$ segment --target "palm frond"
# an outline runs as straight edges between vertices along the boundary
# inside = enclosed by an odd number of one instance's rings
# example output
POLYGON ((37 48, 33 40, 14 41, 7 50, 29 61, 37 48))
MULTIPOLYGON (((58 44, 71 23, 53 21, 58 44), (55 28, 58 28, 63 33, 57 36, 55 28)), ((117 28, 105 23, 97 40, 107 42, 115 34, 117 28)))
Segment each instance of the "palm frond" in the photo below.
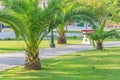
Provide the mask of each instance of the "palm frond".
POLYGON ((2 21, 10 24, 11 25, 10 28, 11 26, 14 30, 17 37, 20 35, 21 35, 25 36, 26 34, 26 30, 25 26, 21 20, 20 20, 15 16, 7 12, 2 12, 4 11, 0 12, 0 21, 2 21), (17 24, 16 25, 16 23, 17 23, 17 24), (23 35, 23 33, 24 33, 24 34, 23 35))

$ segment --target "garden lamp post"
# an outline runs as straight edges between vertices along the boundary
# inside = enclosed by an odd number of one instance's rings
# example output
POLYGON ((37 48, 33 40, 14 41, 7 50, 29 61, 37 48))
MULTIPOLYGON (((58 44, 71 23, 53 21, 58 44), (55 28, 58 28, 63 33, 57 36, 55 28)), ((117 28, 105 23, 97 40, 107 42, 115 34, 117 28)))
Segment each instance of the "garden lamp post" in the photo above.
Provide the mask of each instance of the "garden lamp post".
MULTIPOLYGON (((0 33, 2 30, 2 23, 0 23, 0 33)), ((2 5, 0 1, 0 10, 2 10, 2 5)))
POLYGON ((2 23, 0 23, 0 33, 2 30, 2 23))
POLYGON ((50 46, 51 48, 55 48, 54 39, 53 28, 51 30, 51 41, 50 46))

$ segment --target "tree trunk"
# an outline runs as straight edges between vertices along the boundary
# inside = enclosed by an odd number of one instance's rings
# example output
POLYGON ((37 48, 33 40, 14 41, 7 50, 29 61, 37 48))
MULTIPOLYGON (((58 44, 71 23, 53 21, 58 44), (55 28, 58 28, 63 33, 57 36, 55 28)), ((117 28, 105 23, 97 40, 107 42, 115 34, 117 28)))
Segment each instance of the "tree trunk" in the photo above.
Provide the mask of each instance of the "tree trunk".
POLYGON ((103 50, 103 43, 102 42, 98 42, 97 45, 97 49, 99 50, 103 50))
POLYGON ((58 40, 57 43, 60 44, 67 44, 66 37, 65 33, 61 33, 63 34, 59 34, 58 40))
POLYGON ((40 70, 41 68, 40 59, 39 58, 39 54, 38 52, 35 56, 26 54, 25 61, 25 69, 32 70, 40 70))

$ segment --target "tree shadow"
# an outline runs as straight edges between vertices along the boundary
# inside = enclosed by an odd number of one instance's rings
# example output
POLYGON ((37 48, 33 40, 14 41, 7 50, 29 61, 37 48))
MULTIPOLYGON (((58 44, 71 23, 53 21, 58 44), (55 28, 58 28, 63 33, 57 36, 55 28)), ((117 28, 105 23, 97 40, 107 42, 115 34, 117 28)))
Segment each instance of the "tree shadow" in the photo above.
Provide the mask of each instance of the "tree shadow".
POLYGON ((0 79, 4 78, 4 80, 119 80, 120 78, 119 73, 120 75, 120 67, 119 62, 120 64, 120 59, 119 49, 107 49, 103 51, 100 51, 96 50, 90 51, 80 52, 68 55, 66 55, 58 57, 42 60, 42 64, 43 66, 42 70, 37 71, 33 70, 25 70, 23 66, 12 69, 5 72, 1 72, 0 75, 0 79), (96 53, 97 51, 97 55, 96 53))

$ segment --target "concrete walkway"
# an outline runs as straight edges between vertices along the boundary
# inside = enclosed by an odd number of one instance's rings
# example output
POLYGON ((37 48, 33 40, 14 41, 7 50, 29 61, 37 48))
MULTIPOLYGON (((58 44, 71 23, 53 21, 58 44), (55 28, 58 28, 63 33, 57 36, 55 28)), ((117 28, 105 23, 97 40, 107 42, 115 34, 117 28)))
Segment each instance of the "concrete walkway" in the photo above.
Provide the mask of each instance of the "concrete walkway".
MULTIPOLYGON (((90 45, 82 44, 78 44, 80 45, 69 45, 60 47, 52 48, 48 48, 40 49, 40 58, 41 60, 46 58, 50 58, 56 56, 58 56, 71 53, 76 52, 88 50, 92 49, 94 48, 90 45)), ((25 61, 24 56, 25 58, 25 52, 14 52, 16 53, 12 53, 0 54, 0 71, 2 71, 18 66, 24 64, 24 59, 25 61)), ((109 43, 104 43, 104 46, 107 47, 115 47, 120 46, 120 42, 107 42, 109 43)))

